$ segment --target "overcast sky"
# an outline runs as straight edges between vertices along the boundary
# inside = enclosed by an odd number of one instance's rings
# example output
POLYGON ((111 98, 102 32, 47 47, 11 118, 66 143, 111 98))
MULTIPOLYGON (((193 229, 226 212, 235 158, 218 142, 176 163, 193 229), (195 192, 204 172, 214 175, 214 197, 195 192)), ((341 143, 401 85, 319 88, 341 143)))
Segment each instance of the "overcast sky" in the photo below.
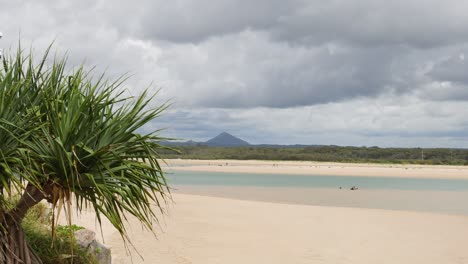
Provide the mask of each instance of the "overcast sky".
POLYGON ((154 90, 161 89, 155 105, 170 99, 173 104, 170 109, 146 129, 168 128, 161 134, 165 136, 204 141, 225 130, 251 143, 355 145, 359 146, 468 147, 468 25, 468 1, 454 0, 256 0, 172 0, 121 1, 117 0, 10 1, 0 0, 0 30, 5 35, 0 44, 3 49, 16 48, 20 34, 23 45, 40 52, 55 39, 55 49, 69 54, 71 64, 85 63, 107 73, 112 77, 129 72, 132 76, 126 87, 134 95, 150 85, 154 90))

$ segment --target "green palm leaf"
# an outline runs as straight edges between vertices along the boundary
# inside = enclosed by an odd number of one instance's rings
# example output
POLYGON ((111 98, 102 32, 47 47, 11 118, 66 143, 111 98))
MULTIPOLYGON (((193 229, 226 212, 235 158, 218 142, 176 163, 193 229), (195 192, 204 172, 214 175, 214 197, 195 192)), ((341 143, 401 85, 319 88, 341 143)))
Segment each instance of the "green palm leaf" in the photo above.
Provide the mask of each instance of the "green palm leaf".
POLYGON ((25 183, 30 183, 43 191, 48 199, 55 206, 68 205, 72 196, 79 211, 90 205, 96 212, 99 223, 104 215, 121 234, 123 238, 127 239, 124 222, 129 214, 135 217, 149 230, 153 230, 153 224, 159 220, 152 207, 157 206, 161 212, 170 195, 170 191, 159 163, 157 150, 163 147, 157 143, 163 139, 156 132, 140 133, 141 128, 156 118, 166 109, 167 105, 151 107, 152 97, 145 90, 140 96, 124 98, 122 84, 126 79, 122 78, 112 81, 106 81, 103 75, 93 80, 93 73, 81 67, 71 72, 67 72, 67 59, 54 59, 51 65, 47 65, 49 49, 37 65, 31 56, 26 56, 19 50, 16 57, 3 60, 4 67, 0 74, 0 143, 0 188, 9 191, 13 186, 25 189, 25 183))

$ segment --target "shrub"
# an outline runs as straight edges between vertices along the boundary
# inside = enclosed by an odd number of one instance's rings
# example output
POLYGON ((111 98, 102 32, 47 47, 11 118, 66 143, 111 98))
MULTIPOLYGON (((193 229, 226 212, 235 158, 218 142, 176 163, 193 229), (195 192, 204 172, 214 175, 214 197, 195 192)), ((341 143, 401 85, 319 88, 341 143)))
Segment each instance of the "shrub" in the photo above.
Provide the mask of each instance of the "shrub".
POLYGON ((58 225, 56 229, 56 236, 54 242, 52 238, 52 233, 50 228, 52 219, 49 207, 45 203, 40 203, 29 210, 22 223, 25 234, 30 246, 38 255, 44 264, 60 264, 71 263, 73 258, 73 263, 78 263, 88 264, 97 263, 93 256, 88 253, 77 245, 74 240, 70 240, 71 233, 84 228, 76 225, 69 226, 58 225))

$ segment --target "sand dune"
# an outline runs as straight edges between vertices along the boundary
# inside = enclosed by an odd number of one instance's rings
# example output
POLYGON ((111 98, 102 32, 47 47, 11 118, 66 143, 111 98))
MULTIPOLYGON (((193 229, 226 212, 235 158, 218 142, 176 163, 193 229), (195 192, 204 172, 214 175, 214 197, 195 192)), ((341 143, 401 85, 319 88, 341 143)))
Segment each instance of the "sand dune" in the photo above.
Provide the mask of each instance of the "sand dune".
MULTIPOLYGON (((203 264, 228 263, 334 263, 360 264, 391 263, 431 264, 450 263, 468 263, 468 252, 466 248, 468 241, 468 217, 463 216, 383 210, 311 206, 258 202, 180 194, 174 194, 175 204, 169 208, 169 214, 164 219, 165 224, 157 231, 158 239, 147 231, 142 230, 135 220, 131 218, 128 225, 131 239, 143 258, 133 253, 133 263, 198 263, 203 264)), ((113 248, 113 263, 131 263, 131 258, 127 256, 121 238, 105 223, 105 242, 113 248)), ((78 223, 91 228, 95 227, 91 212, 80 218, 74 220, 78 223)))

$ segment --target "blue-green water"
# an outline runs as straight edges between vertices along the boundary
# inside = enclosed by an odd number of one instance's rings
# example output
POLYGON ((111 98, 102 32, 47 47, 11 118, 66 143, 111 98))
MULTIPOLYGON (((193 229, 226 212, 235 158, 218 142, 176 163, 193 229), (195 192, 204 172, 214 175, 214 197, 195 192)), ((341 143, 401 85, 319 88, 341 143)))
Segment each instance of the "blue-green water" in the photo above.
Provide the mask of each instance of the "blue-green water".
POLYGON ((450 179, 409 178, 391 177, 374 177, 302 175, 268 174, 236 173, 208 172, 182 171, 173 171, 168 176, 169 185, 177 192, 199 195, 272 202, 328 206, 370 208, 380 209, 418 211, 468 215, 468 180, 450 179), (351 186, 359 187, 359 191, 348 191, 351 186))
POLYGON ((468 191, 468 180, 456 179, 439 179, 417 178, 383 177, 347 176, 331 176, 309 175, 260 174, 242 173, 208 172, 180 171, 172 171, 168 176, 168 184, 181 185, 227 186, 277 187, 325 188, 348 188, 355 186, 361 189, 385 189, 408 190, 456 191, 468 191))

